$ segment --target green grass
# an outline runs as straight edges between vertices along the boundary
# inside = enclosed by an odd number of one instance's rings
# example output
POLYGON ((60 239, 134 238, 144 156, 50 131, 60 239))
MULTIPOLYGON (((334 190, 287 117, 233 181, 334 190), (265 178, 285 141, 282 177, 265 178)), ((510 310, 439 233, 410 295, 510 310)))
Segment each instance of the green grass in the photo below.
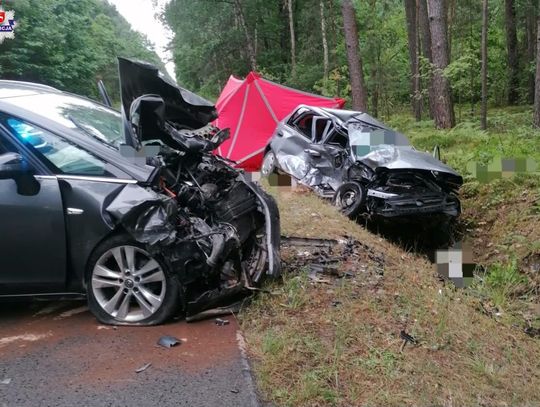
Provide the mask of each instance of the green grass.
MULTIPOLYGON (((487 272, 477 275, 473 290, 497 308, 503 308, 517 316, 530 304, 540 300, 530 292, 535 283, 522 270, 522 259, 531 254, 540 253, 540 131, 532 127, 532 108, 525 106, 490 109, 488 116, 488 131, 480 131, 479 116, 465 115, 454 129, 435 131, 431 120, 416 122, 410 115, 400 114, 386 120, 390 125, 407 135, 418 150, 432 151, 435 145, 440 146, 442 159, 464 176, 464 184, 461 190, 461 196, 464 213, 461 219, 464 233, 463 238, 473 242, 476 262, 485 267, 487 272), (482 165, 491 165, 500 158, 527 158, 536 163, 536 173, 525 173, 507 174, 503 177, 486 182, 473 177, 471 163, 477 162, 482 165)), ((535 322, 540 324, 540 315, 535 322)))
POLYGON ((449 130, 435 130, 431 120, 416 122, 408 115, 396 115, 386 121, 389 125, 407 135, 417 149, 431 152, 437 144, 441 149, 441 158, 465 176, 471 176, 471 171, 467 167, 467 163, 474 162, 487 164, 497 157, 508 158, 528 157, 534 159, 537 164, 537 170, 540 171, 540 131, 532 128, 532 111, 527 107, 508 109, 491 109, 489 112, 488 131, 480 131, 479 117, 469 117, 449 130))
MULTIPOLYGON (((280 207, 283 234, 311 237, 336 238, 348 235, 366 244, 377 254, 385 257, 384 275, 376 278, 370 273, 377 265, 361 250, 353 266, 358 273, 356 278, 321 284, 310 282, 305 268, 287 268, 282 284, 268 285, 272 295, 260 295, 251 307, 240 315, 261 393, 266 400, 277 406, 328 406, 529 405, 540 405, 540 341, 523 334, 525 309, 539 303, 540 279, 527 273, 523 260, 536 253, 540 255, 540 181, 538 175, 525 174, 483 183, 473 178, 466 165, 473 159, 487 164, 496 157, 531 157, 540 164, 540 133, 530 126, 530 108, 490 109, 489 131, 479 130, 477 117, 463 122, 450 131, 435 131, 430 121, 415 122, 407 115, 397 115, 385 121, 408 135, 417 149, 431 151, 435 144, 441 145, 443 159, 466 177, 461 193, 463 212, 460 225, 464 240, 471 243, 475 262, 484 266, 469 289, 458 289, 437 279, 434 267, 421 256, 402 249, 341 216, 333 207, 308 192, 271 189, 280 207), (403 328, 420 342, 417 346, 408 345, 400 352, 401 341, 398 334, 403 328), (337 299, 341 306, 331 305, 337 299)), ((282 252, 286 262, 297 259, 295 249, 282 252)), ((527 324, 540 324, 540 313, 528 316, 527 324)))

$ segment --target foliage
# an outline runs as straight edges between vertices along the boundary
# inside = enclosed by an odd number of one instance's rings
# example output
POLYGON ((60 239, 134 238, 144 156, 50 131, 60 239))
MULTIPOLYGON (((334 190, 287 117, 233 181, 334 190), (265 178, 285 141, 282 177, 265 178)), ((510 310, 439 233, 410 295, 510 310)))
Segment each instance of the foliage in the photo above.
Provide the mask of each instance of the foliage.
POLYGON ((139 33, 132 30, 130 26, 114 7, 103 0, 80 0, 76 1, 62 0, 18 0, 12 4, 4 4, 5 8, 14 9, 18 23, 15 39, 3 42, 0 46, 0 78, 5 79, 31 81, 51 85, 61 89, 97 98, 96 80, 102 79, 106 85, 113 100, 119 100, 116 56, 140 58, 163 66, 147 39, 139 33))
MULTIPOLYGON (((330 57, 329 78, 324 78, 320 4, 318 0, 293 0, 297 68, 294 77, 291 70, 290 41, 286 0, 172 0, 164 12, 163 19, 171 28, 175 35, 172 45, 179 81, 209 97, 216 98, 230 74, 243 78, 249 71, 245 34, 235 12, 235 5, 240 4, 245 17, 248 33, 256 42, 257 69, 274 80, 308 91, 350 99, 350 94, 339 0, 323 0, 330 57)), ((410 70, 404 8, 402 0, 356 1, 360 46, 371 114, 386 115, 410 101, 410 70)), ((449 28, 451 47, 451 63, 444 74, 450 78, 455 102, 474 111, 480 100, 480 79, 481 3, 470 0, 449 2, 449 28)), ((489 1, 490 13, 488 43, 488 60, 489 101, 493 105, 503 105, 506 99, 507 83, 506 42, 504 20, 504 0, 489 1)), ((519 90, 522 102, 526 102, 530 89, 528 79, 534 68, 534 61, 527 61, 527 45, 526 24, 519 24, 518 30, 520 63, 522 67, 519 90)), ((423 85, 424 112, 427 112, 427 94, 425 90, 430 64, 421 56, 421 81, 423 85)), ((531 8, 528 0, 516 1, 517 21, 524 21, 531 8)))

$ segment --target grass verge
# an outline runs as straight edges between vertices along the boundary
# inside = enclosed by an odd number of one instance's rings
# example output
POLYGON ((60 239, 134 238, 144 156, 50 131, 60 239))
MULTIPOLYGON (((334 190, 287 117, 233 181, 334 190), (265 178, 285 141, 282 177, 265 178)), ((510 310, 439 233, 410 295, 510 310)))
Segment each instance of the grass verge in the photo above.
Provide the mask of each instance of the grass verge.
POLYGON ((375 272, 378 265, 365 253, 344 264, 354 275, 349 279, 331 279, 329 284, 315 283, 309 278, 307 269, 298 265, 297 259, 305 254, 293 248, 284 251, 285 271, 283 282, 269 286, 272 295, 262 295, 240 316, 262 396, 278 406, 429 405, 540 405, 540 340, 532 338, 514 327, 529 318, 528 323, 538 321, 540 310, 528 312, 538 304, 536 261, 540 229, 538 178, 528 175, 481 184, 467 173, 466 165, 469 160, 489 160, 496 156, 515 157, 531 154, 540 165, 539 134, 530 131, 523 111, 491 112, 491 133, 480 132, 474 124, 464 124, 450 132, 436 132, 423 122, 419 124, 399 118, 391 124, 410 136, 417 148, 431 150, 433 144, 442 145, 444 159, 466 176, 463 194, 463 237, 472 242, 476 261, 486 266, 486 273, 477 276, 472 287, 462 291, 438 280, 433 266, 424 258, 390 243, 341 216, 330 205, 308 193, 286 191, 276 194, 281 212, 283 233, 311 237, 339 238, 348 235, 369 246, 374 253, 384 258, 384 275, 375 272), (401 353, 401 329, 418 339, 418 345, 407 345, 401 353))

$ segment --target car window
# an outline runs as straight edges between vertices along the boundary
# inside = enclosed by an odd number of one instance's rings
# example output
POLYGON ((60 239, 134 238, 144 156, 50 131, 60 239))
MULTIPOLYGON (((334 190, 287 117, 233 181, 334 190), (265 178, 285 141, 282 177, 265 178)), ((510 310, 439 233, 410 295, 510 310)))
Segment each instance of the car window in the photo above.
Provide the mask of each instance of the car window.
POLYGON ((16 153, 18 152, 16 148, 9 142, 2 137, 2 135, 0 135, 0 155, 7 153, 16 153))
POLYGON ((294 122, 303 114, 310 111, 306 108, 305 107, 301 107, 292 114, 288 121, 289 126, 290 125, 294 125, 294 122))
POLYGON ((298 128, 297 129, 302 135, 310 140, 312 140, 312 127, 314 115, 312 114, 305 114, 297 119, 294 123, 294 127, 298 128))
POLYGON ((109 145, 116 149, 124 142, 122 117, 120 113, 114 110, 98 104, 87 99, 68 94, 60 93, 45 93, 41 94, 25 96, 10 99, 10 104, 16 105, 25 109, 37 112, 44 117, 57 123, 91 137, 109 145))
POLYGON ((313 130, 313 140, 315 143, 319 143, 324 140, 326 136, 331 130, 332 126, 332 122, 330 119, 323 117, 314 117, 315 124, 313 130))
POLYGON ((326 143, 331 144, 338 145, 344 148, 347 148, 348 142, 348 138, 344 135, 343 134, 338 132, 339 131, 335 131, 328 139, 326 143))
POLYGON ((18 138, 35 152, 58 173, 77 175, 100 176, 114 176, 109 170, 110 165, 82 148, 72 143, 61 137, 30 124, 15 118, 8 118, 5 123, 14 134, 18 138))

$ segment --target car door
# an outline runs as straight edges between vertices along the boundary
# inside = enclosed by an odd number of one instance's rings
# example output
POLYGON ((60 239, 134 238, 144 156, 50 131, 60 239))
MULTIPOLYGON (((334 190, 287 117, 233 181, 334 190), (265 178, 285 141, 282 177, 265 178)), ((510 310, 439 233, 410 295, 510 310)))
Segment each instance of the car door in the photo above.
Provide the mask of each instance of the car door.
POLYGON ((2 117, 0 114, 0 154, 13 153, 20 154, 31 172, 26 175, 33 179, 36 187, 27 191, 21 187, 21 179, 14 179, 8 176, 0 176, 0 296, 57 292, 62 291, 66 283, 66 237, 63 205, 58 180, 54 177, 47 177, 47 170, 39 161, 2 123, 2 117))
POLYGON ((320 157, 315 159, 315 164, 321 173, 322 176, 326 178, 328 184, 336 191, 344 180, 345 162, 348 155, 347 151, 348 147, 348 138, 332 125, 324 135, 323 138, 323 143, 321 143, 320 153, 320 157))
POLYGON ((279 167, 283 170, 296 178, 301 180, 309 174, 314 165, 313 159, 317 154, 312 148, 317 142, 317 133, 318 125, 323 118, 312 111, 305 108, 303 108, 292 115, 287 123, 278 128, 276 140, 272 147, 273 151, 275 152, 279 167))

